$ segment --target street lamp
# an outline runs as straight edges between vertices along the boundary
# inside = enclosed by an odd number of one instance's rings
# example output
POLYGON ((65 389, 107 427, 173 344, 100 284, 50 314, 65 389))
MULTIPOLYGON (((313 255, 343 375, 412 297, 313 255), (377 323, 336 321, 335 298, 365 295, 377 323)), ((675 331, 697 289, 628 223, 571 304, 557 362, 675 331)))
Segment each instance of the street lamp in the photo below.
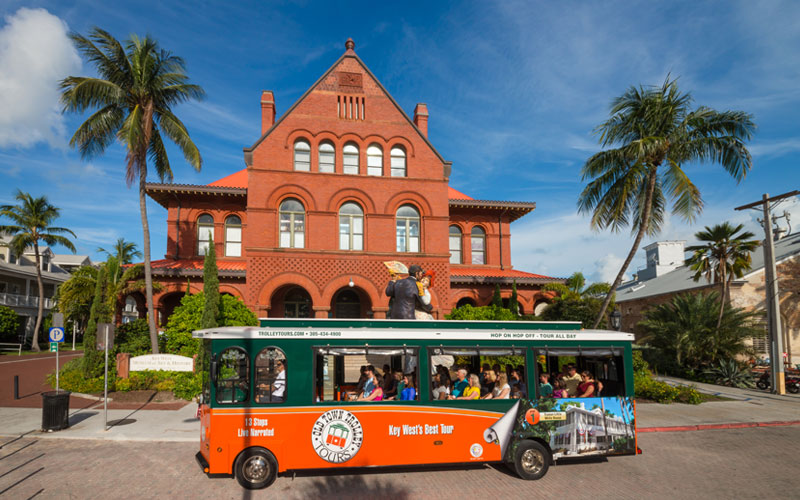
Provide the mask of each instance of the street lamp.
POLYGON ((610 315, 610 320, 612 328, 617 331, 621 331, 622 324, 621 323, 621 312, 616 308, 610 315))

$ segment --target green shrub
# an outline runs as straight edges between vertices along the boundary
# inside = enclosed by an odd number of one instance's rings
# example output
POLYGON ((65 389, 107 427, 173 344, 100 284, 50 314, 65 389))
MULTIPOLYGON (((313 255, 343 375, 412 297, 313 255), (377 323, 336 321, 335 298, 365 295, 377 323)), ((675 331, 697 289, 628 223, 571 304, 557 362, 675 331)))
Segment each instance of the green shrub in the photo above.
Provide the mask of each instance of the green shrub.
POLYGON ((703 402, 703 398, 699 392, 697 391, 695 386, 681 386, 677 388, 679 392, 676 398, 676 401, 687 404, 691 404, 695 405, 699 404, 703 402))
POLYGON ((635 391, 636 397, 642 398, 654 401, 660 403, 671 403, 675 401, 688 404, 700 404, 703 397, 699 394, 694 386, 685 386, 673 387, 661 381, 655 380, 648 375, 638 374, 634 374, 634 381, 635 391))
POLYGON ((17 334, 20 323, 18 314, 12 309, 8 307, 0 305, 0 341, 11 342, 17 342, 17 334))
POLYGON ((141 318, 122 325, 116 329, 115 342, 115 352, 121 352, 130 353, 132 357, 147 354, 151 352, 151 347, 149 329, 146 318, 141 318))
MULTIPOLYGON (((191 337, 193 330, 200 329, 205 301, 202 293, 192 295, 186 295, 181 300, 181 305, 177 307, 169 318, 165 332, 166 340, 166 352, 190 357, 199 353, 200 341, 191 337)), ((257 326, 258 322, 256 316, 240 300, 228 295, 222 295, 220 303, 219 326, 257 326)))
POLYGON ((518 319, 513 313, 507 309, 494 305, 475 307, 468 304, 453 310, 450 314, 445 316, 446 319, 451 320, 493 321, 514 321, 518 319))
POLYGON ((650 367, 648 363, 644 358, 641 350, 635 349, 637 350, 633 350, 632 357, 633 370, 635 374, 646 375, 650 375, 650 367))
MULTIPOLYGON (((83 371, 83 364, 81 358, 68 361, 62 368, 59 374, 59 385, 60 389, 86 394, 103 392, 104 388, 104 376, 86 378, 83 371)), ((54 389, 56 385, 56 380, 55 371, 47 375, 47 381, 54 389)), ((115 378, 114 372, 109 371, 109 391, 114 390, 115 378)))
POLYGON ((180 372, 175 376, 174 380, 175 384, 173 389, 173 394, 177 397, 186 400, 190 400, 200 394, 202 390, 202 373, 180 372))

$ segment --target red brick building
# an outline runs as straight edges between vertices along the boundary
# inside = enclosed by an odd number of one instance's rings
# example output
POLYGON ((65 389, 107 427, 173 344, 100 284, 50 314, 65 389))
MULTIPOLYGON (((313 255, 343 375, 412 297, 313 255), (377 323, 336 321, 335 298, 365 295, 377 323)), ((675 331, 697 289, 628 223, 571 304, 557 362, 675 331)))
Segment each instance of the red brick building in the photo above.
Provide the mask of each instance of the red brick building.
MULTIPOLYGON (((241 298, 260 317, 386 317, 389 301, 383 292, 389 276, 383 261, 397 260, 436 272, 433 290, 434 315, 440 318, 459 304, 488 305, 497 282, 501 285, 503 297, 510 297, 512 282, 517 282, 519 301, 524 313, 531 313, 550 296, 540 290, 544 284, 558 279, 512 269, 510 253, 510 223, 534 209, 536 203, 475 200, 447 186, 452 166, 427 139, 428 113, 426 104, 417 104, 413 119, 408 117, 354 51, 354 44, 348 39, 345 52, 278 121, 272 92, 261 93, 261 138, 244 152, 246 168, 208 185, 147 184, 147 194, 167 209, 168 241, 166 258, 153 262, 154 276, 164 287, 154 298, 162 325, 190 283, 192 291, 201 291, 203 258, 212 234, 218 261, 221 291, 241 298)), ((136 297, 140 309, 144 309, 141 297, 136 297)))

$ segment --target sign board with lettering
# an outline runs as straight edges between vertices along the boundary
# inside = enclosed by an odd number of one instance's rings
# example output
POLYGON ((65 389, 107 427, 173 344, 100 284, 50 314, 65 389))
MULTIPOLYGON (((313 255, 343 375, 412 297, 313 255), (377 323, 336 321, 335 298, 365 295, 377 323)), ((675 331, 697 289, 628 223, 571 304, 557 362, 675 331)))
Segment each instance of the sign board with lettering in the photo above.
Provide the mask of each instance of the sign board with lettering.
POLYGON ((189 357, 167 354, 152 354, 140 356, 130 358, 130 371, 156 370, 169 371, 181 371, 192 372, 194 368, 194 360, 189 357))

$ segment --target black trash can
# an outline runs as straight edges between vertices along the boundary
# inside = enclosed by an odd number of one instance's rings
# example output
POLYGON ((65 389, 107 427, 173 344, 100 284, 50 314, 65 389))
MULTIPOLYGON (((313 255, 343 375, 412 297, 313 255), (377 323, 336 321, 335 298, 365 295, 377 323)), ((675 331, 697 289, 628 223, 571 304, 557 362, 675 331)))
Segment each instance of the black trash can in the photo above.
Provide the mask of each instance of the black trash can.
POLYGON ((71 392, 62 390, 42 393, 43 400, 42 427, 42 431, 52 431, 61 430, 69 427, 69 423, 68 419, 69 413, 69 401, 71 392))

